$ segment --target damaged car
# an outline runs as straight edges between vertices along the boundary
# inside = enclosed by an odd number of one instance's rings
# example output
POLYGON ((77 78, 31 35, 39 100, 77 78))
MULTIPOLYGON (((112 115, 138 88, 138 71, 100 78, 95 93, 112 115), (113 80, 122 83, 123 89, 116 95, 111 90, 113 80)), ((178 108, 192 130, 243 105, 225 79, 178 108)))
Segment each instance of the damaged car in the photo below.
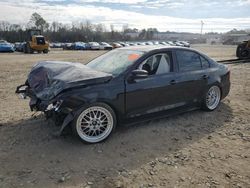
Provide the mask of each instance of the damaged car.
POLYGON ((230 88, 230 72, 227 66, 216 62, 207 56, 195 50, 181 47, 164 46, 140 46, 126 47, 113 50, 102 55, 91 61, 85 65, 77 63, 54 61, 46 61, 37 63, 32 69, 25 84, 18 86, 16 92, 24 98, 29 97, 31 110, 40 111, 44 112, 47 117, 53 117, 57 124, 60 124, 60 134, 67 126, 71 126, 74 133, 83 141, 89 143, 95 143, 100 142, 108 138, 114 130, 117 124, 121 124, 141 119, 142 120, 165 116, 178 112, 182 112, 187 110, 201 108, 207 111, 212 111, 217 108, 221 100, 228 95, 230 88))

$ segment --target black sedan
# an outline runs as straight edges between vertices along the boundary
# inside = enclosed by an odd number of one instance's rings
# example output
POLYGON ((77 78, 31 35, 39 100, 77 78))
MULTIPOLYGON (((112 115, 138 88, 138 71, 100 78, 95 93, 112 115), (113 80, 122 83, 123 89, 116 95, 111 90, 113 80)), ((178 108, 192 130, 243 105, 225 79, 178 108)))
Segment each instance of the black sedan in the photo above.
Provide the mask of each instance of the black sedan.
POLYGON ((43 111, 49 117, 53 117, 61 126, 60 133, 69 125, 71 125, 74 133, 87 143, 96 143, 105 140, 113 131, 118 123, 121 124, 128 121, 169 115, 173 112, 182 112, 186 110, 201 108, 207 111, 212 111, 217 108, 221 100, 228 95, 230 88, 230 72, 227 66, 216 62, 205 55, 192 49, 168 46, 160 46, 143 46, 119 48, 102 55, 91 61, 86 65, 78 63, 46 61, 36 64, 32 69, 25 84, 17 87, 16 93, 18 93, 24 97, 30 97, 30 106, 31 110, 43 111))

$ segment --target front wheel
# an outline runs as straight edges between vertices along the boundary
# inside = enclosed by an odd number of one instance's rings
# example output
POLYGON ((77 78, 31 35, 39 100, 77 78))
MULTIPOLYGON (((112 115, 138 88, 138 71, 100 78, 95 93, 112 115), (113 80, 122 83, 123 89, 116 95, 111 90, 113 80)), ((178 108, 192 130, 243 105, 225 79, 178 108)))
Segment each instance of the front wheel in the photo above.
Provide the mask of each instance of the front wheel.
POLYGON ((214 85, 210 87, 207 91, 203 100, 203 104, 202 105, 203 109, 207 111, 211 111, 215 110, 218 106, 220 102, 221 98, 221 92, 220 88, 216 85, 214 85))
POLYGON ((83 141, 89 143, 97 143, 105 140, 112 133, 115 128, 116 124, 116 117, 114 112, 111 107, 103 103, 96 103, 88 106, 83 109, 73 122, 72 127, 74 133, 83 141))

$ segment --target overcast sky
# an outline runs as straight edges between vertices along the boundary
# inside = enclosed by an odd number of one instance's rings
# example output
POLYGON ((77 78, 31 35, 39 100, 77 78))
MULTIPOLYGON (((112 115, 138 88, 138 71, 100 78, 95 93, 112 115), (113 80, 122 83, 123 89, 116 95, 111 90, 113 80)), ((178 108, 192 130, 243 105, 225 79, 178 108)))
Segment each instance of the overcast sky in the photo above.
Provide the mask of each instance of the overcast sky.
POLYGON ((48 22, 57 21, 64 23, 79 22, 87 19, 93 23, 102 23, 106 25, 109 30, 109 24, 113 24, 116 30, 121 29, 123 24, 128 24, 131 29, 135 27, 139 29, 152 27, 156 27, 161 31, 173 31, 200 32, 201 19, 204 23, 204 32, 225 32, 233 28, 242 29, 250 29, 250 0, 222 0, 218 1, 210 0, 0 0, 0 20, 4 21, 8 21, 12 23, 26 23, 33 12, 37 12, 43 16, 48 22))

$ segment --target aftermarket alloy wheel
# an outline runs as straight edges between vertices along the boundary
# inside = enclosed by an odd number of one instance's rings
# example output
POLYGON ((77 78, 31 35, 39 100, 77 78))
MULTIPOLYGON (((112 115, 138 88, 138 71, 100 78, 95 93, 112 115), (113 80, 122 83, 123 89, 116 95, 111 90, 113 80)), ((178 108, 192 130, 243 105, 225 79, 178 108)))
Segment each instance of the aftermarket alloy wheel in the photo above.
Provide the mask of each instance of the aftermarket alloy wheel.
POLYGON ((210 87, 207 92, 203 102, 203 108, 206 110, 211 111, 215 110, 218 106, 220 102, 221 98, 221 92, 220 88, 216 85, 214 85, 210 87))
POLYGON ((116 117, 114 111, 108 105, 101 103, 97 103, 87 107, 82 110, 73 123, 73 129, 76 134, 85 142, 90 143, 96 143, 100 142, 104 140, 111 134, 114 129, 116 125, 116 117))

